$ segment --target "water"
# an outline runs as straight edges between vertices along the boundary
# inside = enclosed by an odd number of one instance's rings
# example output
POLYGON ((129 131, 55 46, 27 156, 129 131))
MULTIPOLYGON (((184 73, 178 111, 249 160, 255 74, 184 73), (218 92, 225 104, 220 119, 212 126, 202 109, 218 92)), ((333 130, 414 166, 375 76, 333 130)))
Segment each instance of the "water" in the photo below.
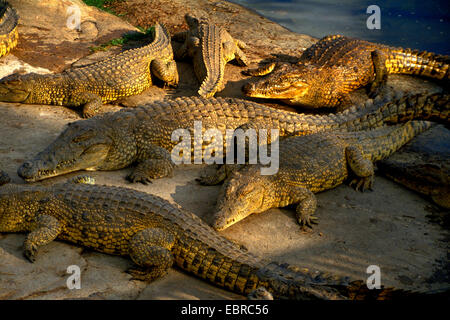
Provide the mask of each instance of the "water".
POLYGON ((260 14, 296 32, 310 35, 319 38, 331 34, 342 34, 348 36, 391 45, 430 51, 442 54, 450 55, 449 32, 450 28, 449 13, 449 0, 415 0, 411 1, 377 0, 341 0, 337 1, 325 0, 231 0, 234 2, 256 11, 260 14), (381 10, 381 29, 369 30, 366 24, 367 18, 371 15, 366 12, 368 5, 378 5, 381 10))

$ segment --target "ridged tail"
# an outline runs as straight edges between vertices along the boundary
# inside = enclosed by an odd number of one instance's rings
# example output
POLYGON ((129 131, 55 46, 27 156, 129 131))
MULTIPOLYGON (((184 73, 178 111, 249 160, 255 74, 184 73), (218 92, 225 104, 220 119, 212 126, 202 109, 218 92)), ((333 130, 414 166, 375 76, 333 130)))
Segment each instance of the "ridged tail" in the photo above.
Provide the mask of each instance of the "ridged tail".
POLYGON ((394 97, 380 107, 373 103, 363 106, 355 106, 337 114, 331 114, 327 117, 331 120, 331 128, 342 129, 349 131, 360 131, 369 129, 379 127, 386 123, 395 124, 400 123, 404 123, 411 120, 427 120, 448 125, 450 117, 450 95, 439 93, 433 94, 423 93, 414 95, 405 95, 399 98, 394 97))
POLYGON ((405 124, 398 125, 378 128, 373 130, 365 131, 361 133, 355 133, 359 135, 358 142, 362 147, 365 154, 371 157, 372 162, 381 160, 388 157, 407 143, 417 135, 427 130, 436 124, 425 121, 412 121, 405 124))
POLYGON ((200 26, 201 47, 203 67, 206 71, 206 75, 198 91, 199 95, 206 98, 212 97, 215 93, 221 89, 220 87, 224 80, 224 73, 225 65, 222 60, 223 54, 223 47, 221 41, 221 29, 213 25, 208 24, 204 24, 200 26))
POLYGON ((176 264, 181 268, 215 285, 236 293, 247 296, 255 290, 263 287, 277 299, 316 300, 344 300, 353 299, 362 300, 387 299, 395 294, 397 296, 403 296, 411 294, 402 290, 387 289, 371 290, 361 281, 350 281, 345 277, 334 276, 327 273, 312 271, 305 268, 300 268, 274 262, 268 263, 261 262, 259 258, 240 248, 236 244, 226 241, 217 234, 211 231, 206 227, 199 230, 197 225, 193 226, 186 226, 182 226, 196 232, 196 237, 188 236, 180 237, 174 253, 176 264), (217 242, 217 246, 212 244, 217 242), (200 238, 204 238, 203 242, 200 238))
POLYGON ((389 50, 388 56, 385 63, 388 73, 394 73, 409 74, 434 78, 441 80, 448 80, 450 73, 450 56, 440 55, 425 51, 421 52, 417 50, 405 49, 398 48, 389 50))
POLYGON ((359 280, 350 282, 348 278, 337 277, 324 273, 314 273, 310 272, 306 269, 302 269, 285 264, 271 263, 265 267, 260 269, 257 274, 260 280, 259 285, 264 285, 267 290, 272 293, 275 298, 284 298, 302 300, 385 300, 419 298, 434 296, 438 297, 443 293, 439 292, 429 294, 427 293, 418 293, 399 289, 389 288, 369 289, 364 281, 359 280))
POLYGON ((18 22, 18 16, 16 10, 9 5, 9 3, 3 0, 0 0, 0 57, 1 57, 7 54, 17 45, 18 39, 18 32, 17 28, 18 22))

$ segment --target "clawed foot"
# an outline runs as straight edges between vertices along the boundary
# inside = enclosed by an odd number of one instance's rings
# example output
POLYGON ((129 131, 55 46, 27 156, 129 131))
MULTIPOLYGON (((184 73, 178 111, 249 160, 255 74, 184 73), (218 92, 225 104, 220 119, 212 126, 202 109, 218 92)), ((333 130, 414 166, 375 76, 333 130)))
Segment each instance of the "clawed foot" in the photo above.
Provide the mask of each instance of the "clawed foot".
POLYGON ((27 245, 23 252, 25 257, 31 262, 35 262, 36 258, 36 256, 38 248, 34 245, 30 244, 32 245, 27 245))
POLYGON ((132 183, 141 183, 145 185, 147 185, 150 183, 152 183, 151 178, 139 172, 134 171, 128 175, 127 175, 126 179, 132 183))
POLYGON ((318 224, 318 217, 315 216, 310 214, 297 214, 297 220, 303 230, 304 230, 307 228, 311 229, 314 227, 311 225, 315 224, 318 224))
POLYGON ((359 177, 354 179, 350 182, 349 186, 353 187, 354 185, 355 190, 358 191, 364 192, 366 190, 372 190, 373 182, 374 178, 372 174, 371 176, 367 177, 359 177))
POLYGON ((145 270, 147 269, 134 268, 130 268, 126 270, 126 273, 130 274, 132 276, 131 280, 138 280, 147 282, 151 282, 160 277, 164 276, 167 272, 168 270, 155 269, 151 269, 145 270))
POLYGON ((369 89, 367 94, 369 98, 373 99, 380 95, 382 93, 383 89, 383 84, 372 83, 369 89))

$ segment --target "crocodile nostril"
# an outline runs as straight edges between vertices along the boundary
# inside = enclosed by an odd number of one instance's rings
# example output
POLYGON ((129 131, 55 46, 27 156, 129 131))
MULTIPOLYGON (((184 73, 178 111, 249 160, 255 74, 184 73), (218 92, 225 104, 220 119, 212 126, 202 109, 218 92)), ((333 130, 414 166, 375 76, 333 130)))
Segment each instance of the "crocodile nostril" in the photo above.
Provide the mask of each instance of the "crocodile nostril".
POLYGON ((242 90, 244 93, 248 93, 253 91, 255 86, 254 85, 253 83, 249 83, 245 84, 242 88, 242 90))
POLYGON ((28 162, 24 162, 22 165, 22 168, 25 169, 30 169, 32 167, 32 163, 30 161, 26 161, 28 162))

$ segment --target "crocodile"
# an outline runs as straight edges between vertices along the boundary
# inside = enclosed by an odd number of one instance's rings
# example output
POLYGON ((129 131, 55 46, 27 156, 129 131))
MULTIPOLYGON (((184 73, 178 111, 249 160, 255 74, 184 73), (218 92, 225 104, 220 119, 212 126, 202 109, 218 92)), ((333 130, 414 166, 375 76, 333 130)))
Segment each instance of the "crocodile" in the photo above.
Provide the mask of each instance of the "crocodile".
POLYGON ((423 195, 428 199, 432 201, 440 207, 446 209, 450 209, 450 131, 442 125, 439 125, 424 134, 422 134, 409 143, 404 146, 392 156, 377 163, 377 173, 387 177, 395 182, 423 195))
POLYGON ((33 104, 40 104, 63 105, 76 107, 82 106, 82 115, 87 118, 98 113, 103 103, 114 101, 121 98, 140 93, 152 85, 152 74, 169 85, 176 85, 178 81, 178 74, 175 61, 173 59, 173 54, 170 37, 164 26, 156 24, 154 30, 154 40, 149 44, 140 48, 127 50, 119 54, 95 63, 82 67, 71 68, 61 73, 44 75, 32 73, 23 75, 14 74, 0 80, 0 101, 33 104))
POLYGON ((385 160, 377 166, 381 173, 394 181, 408 188, 424 195, 428 196, 439 206, 446 209, 450 209, 450 177, 447 169, 447 175, 444 174, 443 169, 432 164, 426 164, 418 165, 410 164, 388 159, 385 160))
POLYGON ((247 74, 255 76, 267 76, 255 82, 250 82, 243 86, 243 93, 250 97, 274 99, 278 99, 288 104, 311 108, 322 108, 320 107, 343 109, 350 103, 349 93, 361 87, 370 85, 369 96, 373 97, 380 91, 381 85, 386 78, 387 74, 408 74, 428 77, 438 79, 448 83, 450 71, 449 72, 450 57, 415 50, 391 47, 384 45, 338 35, 331 35, 323 38, 304 51, 296 63, 279 63, 273 62, 254 70, 248 70, 247 74))
POLYGON ((260 213, 272 208, 283 207, 296 203, 296 219, 302 227, 312 227, 312 223, 317 223, 317 218, 314 214, 317 206, 316 193, 334 188, 341 184, 350 177, 350 185, 355 185, 356 190, 372 189, 374 170, 373 162, 381 160, 387 157, 409 141, 416 135, 431 127, 433 123, 422 121, 413 121, 402 125, 386 126, 370 130, 353 132, 323 132, 305 136, 290 137, 280 142, 279 151, 279 169, 277 173, 272 175, 260 175, 260 164, 255 165, 223 166, 216 172, 211 175, 205 175, 199 179, 200 183, 212 185, 224 181, 218 196, 216 211, 213 223, 213 228, 219 231, 223 230, 254 213, 260 213))
POLYGON ((199 95, 206 98, 214 96, 215 93, 222 90, 225 86, 224 76, 225 66, 229 61, 235 60, 239 65, 244 66, 248 65, 247 59, 245 55, 242 51, 246 46, 242 41, 234 39, 225 29, 217 26, 204 19, 200 20, 185 14, 185 18, 190 30, 174 35, 174 39, 179 39, 185 42, 175 53, 175 57, 178 59, 192 58, 195 73, 201 85, 198 91, 199 95))
POLYGON ((6 55, 13 49, 17 46, 19 36, 18 33, 18 22, 19 18, 17 13, 15 9, 6 1, 0 0, 0 57, 6 55))
POLYGON ((201 160, 205 156, 207 143, 202 143, 201 150, 196 150, 195 144, 191 143, 197 121, 201 121, 202 132, 211 129, 219 130, 223 137, 224 151, 233 144, 234 129, 248 130, 253 129, 258 133, 258 129, 278 129, 280 138, 290 135, 304 135, 339 128, 354 131, 379 126, 386 122, 406 121, 415 118, 444 121, 449 118, 450 107, 448 94, 419 94, 395 99, 379 107, 376 99, 346 110, 341 113, 328 115, 317 115, 301 114, 279 110, 249 101, 232 98, 222 98, 182 97, 158 101, 132 109, 123 109, 117 112, 100 114, 92 118, 70 123, 50 145, 29 161, 24 162, 18 169, 18 175, 28 182, 32 182, 80 170, 118 170, 137 163, 135 168, 126 178, 132 182, 147 183, 154 179, 170 176, 174 167, 171 152, 180 140, 172 140, 172 134, 180 128, 189 130, 191 140, 187 143, 193 157, 200 152, 201 160))
POLYGON ((129 257, 136 265, 127 270, 133 279, 150 282, 165 275, 170 267, 175 266, 224 289, 243 295, 249 295, 256 290, 265 290, 276 299, 340 300, 349 299, 387 299, 391 297, 402 297, 409 292, 390 288, 368 290, 365 282, 298 267, 264 260, 223 237, 194 214, 157 196, 122 187, 98 185, 91 178, 81 177, 76 180, 47 186, 11 184, 0 187, 0 233, 10 233, 23 232, 28 233, 23 244, 25 258, 32 262, 36 261, 39 249, 56 239, 82 246, 104 253, 129 257))

